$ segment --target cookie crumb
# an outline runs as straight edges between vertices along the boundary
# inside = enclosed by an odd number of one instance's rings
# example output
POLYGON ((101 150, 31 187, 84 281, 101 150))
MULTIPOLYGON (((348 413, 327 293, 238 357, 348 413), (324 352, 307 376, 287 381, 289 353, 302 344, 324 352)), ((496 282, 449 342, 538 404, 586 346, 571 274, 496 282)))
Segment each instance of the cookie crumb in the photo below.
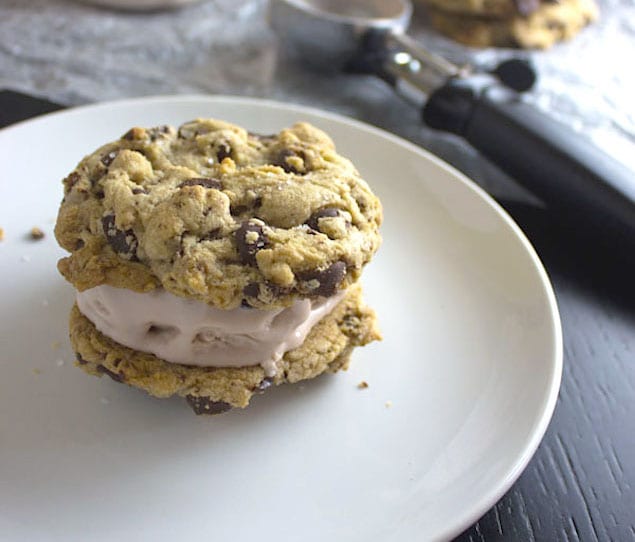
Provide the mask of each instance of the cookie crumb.
POLYGON ((361 389, 365 389, 369 387, 369 384, 365 381, 361 381, 357 386, 357 388, 361 390, 361 389))
POLYGON ((391 408, 393 404, 392 401, 388 400, 385 403, 385 408, 391 408))
POLYGON ((40 240, 44 238, 45 237, 45 233, 38 227, 32 227, 30 231, 30 236, 32 240, 40 240))
POLYGON ((64 360, 60 359, 57 359, 55 363, 57 367, 62 367, 64 364, 65 363, 64 360))
POLYGON ((39 375, 41 374, 41 370, 38 368, 34 368, 33 370, 32 368, 32 373, 35 375, 39 375))
POLYGON ((4 240, 4 229, 2 228, 0 228, 0 241, 4 240))
POLYGON ((54 351, 55 350, 59 349, 61 345, 60 341, 55 341, 51 343, 51 347, 54 351))

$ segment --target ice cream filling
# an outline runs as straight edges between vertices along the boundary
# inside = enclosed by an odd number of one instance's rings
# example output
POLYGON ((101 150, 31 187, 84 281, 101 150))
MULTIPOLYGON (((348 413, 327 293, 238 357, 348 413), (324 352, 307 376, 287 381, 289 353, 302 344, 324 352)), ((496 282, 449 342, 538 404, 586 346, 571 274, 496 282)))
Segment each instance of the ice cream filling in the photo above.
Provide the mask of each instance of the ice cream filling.
POLYGON ((278 364, 284 353, 301 345, 314 325, 331 311, 344 298, 344 291, 328 298, 298 300, 292 306, 282 309, 265 310, 241 307, 228 310, 217 309, 203 302, 179 297, 161 289, 143 293, 102 285, 77 293, 77 304, 83 315, 91 321, 100 332, 120 344, 139 351, 151 353, 168 362, 207 367, 236 367, 262 365, 267 376, 275 376, 278 364))

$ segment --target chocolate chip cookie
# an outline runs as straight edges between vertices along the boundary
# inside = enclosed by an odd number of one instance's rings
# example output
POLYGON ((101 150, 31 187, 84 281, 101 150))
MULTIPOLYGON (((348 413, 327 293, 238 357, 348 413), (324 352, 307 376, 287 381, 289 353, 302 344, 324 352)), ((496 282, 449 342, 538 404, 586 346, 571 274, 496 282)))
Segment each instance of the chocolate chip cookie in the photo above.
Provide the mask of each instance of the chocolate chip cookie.
POLYGON ((220 308, 231 308, 244 303, 254 307, 287 306, 300 295, 330 295, 354 283, 380 244, 378 229, 382 218, 380 203, 350 162, 336 153, 333 143, 323 132, 303 122, 274 135, 256 135, 236 126, 216 120, 196 120, 175 129, 168 126, 150 129, 135 128, 90 155, 64 180, 65 192, 55 231, 59 244, 72 254, 58 264, 63 275, 81 291, 102 284, 145 292, 160 286, 177 295, 196 299, 220 308))
POLYGON ((441 32, 451 38, 467 45, 478 47, 497 46, 495 47, 547 48, 560 41, 568 40, 575 36, 578 32, 597 18, 599 13, 597 5, 594 0, 454 0, 448 2, 437 0, 424 0, 429 7, 428 12, 432 25, 441 32))
POLYGON ((465 15, 501 17, 516 16, 516 15, 527 16, 540 8, 542 4, 554 4, 559 3, 559 0, 424 0, 428 5, 439 10, 465 15))
POLYGON ((78 354, 78 365, 90 373, 107 375, 158 396, 183 395, 197 413, 215 413, 231 406, 245 407, 251 395, 269 385, 301 380, 346 366, 352 349, 379 338, 373 311, 363 305, 358 279, 380 244, 381 204, 349 160, 339 155, 327 134, 302 122, 273 135, 255 134, 228 122, 200 118, 177 127, 134 128, 83 159, 64 180, 64 195, 55 229, 56 239, 71 254, 58 262, 60 272, 79 292, 71 316, 71 341, 78 354), (263 360, 251 359, 260 352, 263 360))

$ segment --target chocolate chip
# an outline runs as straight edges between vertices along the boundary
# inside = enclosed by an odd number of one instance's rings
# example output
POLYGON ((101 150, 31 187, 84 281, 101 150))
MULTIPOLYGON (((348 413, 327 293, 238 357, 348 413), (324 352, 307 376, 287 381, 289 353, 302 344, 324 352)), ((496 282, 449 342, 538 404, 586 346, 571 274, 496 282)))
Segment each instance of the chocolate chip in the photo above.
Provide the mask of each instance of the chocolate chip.
POLYGON ((189 186, 201 186, 206 188, 213 189, 222 190, 222 183, 220 180, 213 178, 191 178, 180 183, 178 187, 181 188, 189 186))
POLYGON ((540 6, 540 0, 514 0, 514 3, 519 14, 523 16, 527 16, 537 10, 540 6))
POLYGON ((118 151, 112 151, 102 156, 101 161, 101 162, 104 166, 109 167, 116 157, 118 153, 118 151))
POLYGON ((267 246, 268 239, 264 232, 261 224, 249 220, 242 223, 238 230, 235 233, 235 239, 239 256, 243 264, 256 265, 256 253, 267 246))
POLYGON ((335 294, 339 285, 340 285, 346 274, 346 264, 339 260, 323 270, 312 270, 299 273, 297 276, 300 281, 307 283, 308 293, 320 296, 329 297, 335 294))
POLYGON ((146 131, 143 128, 137 127, 133 127, 127 132, 121 138, 128 141, 139 140, 144 139, 146 131))
POLYGON ((283 149, 278 155, 274 161, 274 165, 281 167, 285 172, 289 173, 298 174, 302 173, 292 165, 287 162, 287 158, 292 157, 299 157, 304 159, 301 152, 297 154, 295 151, 288 149, 283 149))
POLYGON ((98 168, 96 169, 91 171, 90 174, 89 179, 91 186, 91 187, 95 187, 98 183, 104 176, 104 172, 100 169, 102 168, 98 168))
POLYGON ((230 212, 231 216, 237 216, 249 210, 249 207, 245 205, 238 205, 236 206, 231 206, 230 208, 230 212))
POLYGON ((187 395, 186 400, 189 405, 197 415, 205 414, 212 415, 223 413, 231 409, 231 405, 222 401, 213 401, 208 397, 203 397, 191 395, 187 395))
POLYGON ((243 289, 243 294, 248 297, 250 297, 257 298, 260 292, 260 287, 258 283, 254 282, 247 284, 243 289))
POLYGON ((148 192, 147 190, 143 188, 138 187, 131 190, 134 195, 144 194, 148 194, 148 192))
POLYGON ((65 185, 66 184, 68 190, 69 192, 80 179, 80 175, 76 172, 73 172, 67 176, 64 180, 65 185))
POLYGON ((230 145, 226 143, 222 143, 218 145, 217 155, 217 159, 219 163, 223 161, 226 158, 231 158, 231 156, 232 150, 230 145))
POLYGON ((82 357, 79 353, 76 352, 76 359, 79 365, 85 365, 89 362, 84 359, 82 357))
POLYGON ((148 130, 148 133, 150 137, 151 141, 155 141, 160 137, 169 133, 170 131, 170 127, 166 125, 162 125, 162 126, 155 127, 148 130))
MULTIPOLYGON (((271 302, 289 292, 289 289, 288 289, 267 281, 260 283, 254 282, 250 283, 243 288, 243 295, 248 298, 257 299, 266 304, 271 302)), ((243 302, 243 306, 253 307, 246 298, 243 302)))
POLYGON ((314 230, 320 231, 319 226, 319 218, 333 218, 339 216, 339 209, 331 207, 328 207, 317 211, 316 210, 306 222, 307 225, 314 230))
POLYGON ((200 240, 203 241, 210 240, 210 241, 219 239, 221 236, 221 228, 216 228, 201 237, 200 240))
POLYGON ((132 229, 123 231, 117 228, 115 224, 115 214, 108 214, 102 218, 102 225, 105 237, 114 251, 121 255, 126 256, 130 259, 136 259, 136 252, 138 245, 138 241, 132 229))
POLYGON ((100 372, 109 376, 110 378, 119 383, 124 382, 124 375, 120 373, 117 373, 109 369, 102 365, 98 365, 97 368, 100 372))
POLYGON ((251 210, 260 208, 262 204, 262 199, 259 195, 251 202, 246 204, 244 203, 232 205, 230 208, 230 212, 231 216, 238 216, 242 214, 251 210))
POLYGON ((363 196, 359 196, 357 197, 356 198, 356 202, 360 211, 360 212, 364 213, 367 211, 368 207, 368 203, 367 199, 363 196))
POLYGON ((78 239, 76 242, 75 246, 75 250, 79 250, 85 246, 85 244, 83 240, 82 239, 78 239))
POLYGON ((149 160, 147 151, 140 149, 128 149, 132 152, 139 154, 145 158, 149 160))

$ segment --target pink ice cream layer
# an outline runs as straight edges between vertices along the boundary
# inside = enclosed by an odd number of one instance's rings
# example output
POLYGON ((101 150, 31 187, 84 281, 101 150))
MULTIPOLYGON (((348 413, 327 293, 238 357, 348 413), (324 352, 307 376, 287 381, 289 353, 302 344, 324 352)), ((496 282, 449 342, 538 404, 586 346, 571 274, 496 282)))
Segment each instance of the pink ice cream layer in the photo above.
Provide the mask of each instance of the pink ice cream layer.
POLYGON ((203 302, 179 297, 161 289, 143 293, 103 285, 77 293, 77 304, 83 315, 91 321, 100 332, 118 343, 138 351, 151 353, 168 362, 207 367, 234 367, 262 365, 267 376, 274 376, 277 371, 277 363, 286 352, 300 346, 314 325, 331 312, 344 296, 344 291, 328 298, 298 300, 292 306, 282 309, 265 310, 241 307, 228 310, 217 309, 203 302))

